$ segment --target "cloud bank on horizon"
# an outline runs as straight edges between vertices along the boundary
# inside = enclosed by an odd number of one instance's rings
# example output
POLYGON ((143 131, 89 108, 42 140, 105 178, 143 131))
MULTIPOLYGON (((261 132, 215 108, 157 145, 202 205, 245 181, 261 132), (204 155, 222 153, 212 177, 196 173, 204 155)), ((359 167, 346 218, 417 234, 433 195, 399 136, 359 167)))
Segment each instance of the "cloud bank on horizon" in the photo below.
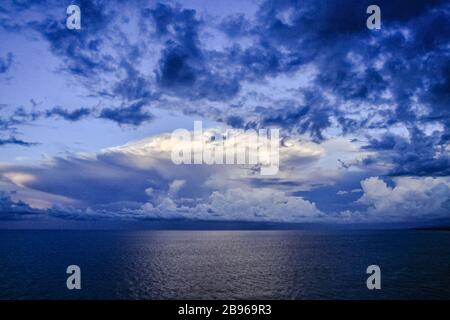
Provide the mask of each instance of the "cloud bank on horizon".
POLYGON ((357 222, 417 222, 450 217, 450 1, 438 0, 352 1, 165 1, 100 1, 12 0, 0 3, 0 193, 0 221, 15 221, 60 219, 72 221, 178 219, 232 221, 352 223, 357 222), (253 167, 241 165, 174 165, 170 158, 170 133, 179 127, 192 130, 193 120, 202 120, 210 132, 218 132, 225 127, 243 129, 280 128, 281 136, 279 174, 272 176, 260 176, 253 167), (66 28, 66 7, 73 3, 81 8, 81 31, 66 28), (382 28, 368 31, 366 8, 375 3, 381 8, 382 28))

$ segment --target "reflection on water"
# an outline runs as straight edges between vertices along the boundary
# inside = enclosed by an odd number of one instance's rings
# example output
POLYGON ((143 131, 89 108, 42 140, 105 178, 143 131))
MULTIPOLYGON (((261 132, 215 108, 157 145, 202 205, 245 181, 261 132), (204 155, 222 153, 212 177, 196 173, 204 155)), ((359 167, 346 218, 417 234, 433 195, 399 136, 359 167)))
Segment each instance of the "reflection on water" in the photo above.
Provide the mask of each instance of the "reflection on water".
POLYGON ((271 299, 297 299, 426 298, 450 298, 450 232, 391 231, 363 232, 251 231, 0 231, 0 299, 43 299, 271 299), (72 264, 80 265, 82 272, 82 291, 70 291, 66 289, 66 267, 72 264), (366 267, 372 264, 380 265, 382 272, 382 291, 369 291, 366 287, 366 267))

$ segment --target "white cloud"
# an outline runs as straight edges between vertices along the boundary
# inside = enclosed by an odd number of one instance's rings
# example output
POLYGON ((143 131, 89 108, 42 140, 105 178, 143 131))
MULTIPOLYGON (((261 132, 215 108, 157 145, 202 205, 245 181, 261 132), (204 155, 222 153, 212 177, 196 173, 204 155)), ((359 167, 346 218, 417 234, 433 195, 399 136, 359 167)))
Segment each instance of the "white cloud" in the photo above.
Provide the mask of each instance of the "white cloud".
POLYGON ((307 222, 316 221, 320 218, 326 217, 321 211, 317 209, 314 203, 307 201, 300 197, 290 196, 281 191, 268 188, 250 189, 252 188, 237 188, 228 190, 223 193, 216 191, 212 192, 209 197, 195 206, 191 207, 176 204, 175 200, 168 197, 160 198, 158 204, 147 203, 139 210, 137 210, 137 214, 149 218, 184 218, 202 220, 247 221, 284 222, 307 222))
POLYGON ((393 179, 395 186, 391 187, 379 177, 372 177, 361 181, 361 185, 363 192, 362 197, 356 202, 368 206, 367 212, 353 212, 347 211, 340 214, 348 218, 353 218, 383 221, 399 221, 409 219, 413 217, 418 218, 433 218, 448 215, 450 211, 448 204, 450 200, 450 182, 448 178, 437 178, 427 177, 423 178, 415 177, 399 177, 393 179))
POLYGON ((169 186, 169 190, 168 195, 172 197, 177 195, 178 191, 185 185, 186 181, 184 180, 178 180, 176 179, 171 182, 169 186))
POLYGON ((229 189, 225 193, 213 192, 209 198, 207 203, 199 206, 200 211, 203 215, 209 212, 217 218, 227 220, 273 221, 282 222, 297 222, 314 221, 323 215, 316 207, 314 203, 307 201, 300 197, 289 196, 285 192, 268 188, 261 188, 255 189, 248 188, 244 189, 229 189))
POLYGON ((22 200, 41 209, 60 205, 59 209, 71 204, 78 210, 71 211, 71 216, 87 214, 85 208, 91 208, 91 216, 109 218, 184 218, 193 219, 295 222, 324 221, 390 221, 441 216, 449 213, 450 183, 448 178, 393 178, 394 186, 388 186, 381 178, 373 177, 361 181, 361 189, 337 191, 338 195, 362 192, 362 197, 355 203, 362 208, 358 211, 328 212, 324 213, 316 207, 315 203, 299 196, 294 196, 295 192, 316 189, 339 182, 343 174, 352 169, 341 169, 337 157, 350 161, 359 160, 367 154, 360 151, 359 144, 342 138, 329 139, 321 143, 308 142, 299 137, 283 141, 280 151, 280 171, 276 176, 262 177, 246 165, 174 165, 171 160, 172 141, 169 134, 163 134, 114 148, 106 149, 89 157, 77 157, 57 158, 40 166, 28 167, 4 166, 0 168, 0 179, 14 191, 15 200, 22 200), (59 193, 52 196, 50 192, 44 199, 42 189, 59 193), (121 210, 106 212, 118 203, 121 210), (36 203, 37 196, 49 203, 36 203), (142 199, 143 191, 148 195, 142 199), (96 210, 102 214, 93 215, 96 210), (133 204, 127 207, 123 205, 128 203, 133 204))

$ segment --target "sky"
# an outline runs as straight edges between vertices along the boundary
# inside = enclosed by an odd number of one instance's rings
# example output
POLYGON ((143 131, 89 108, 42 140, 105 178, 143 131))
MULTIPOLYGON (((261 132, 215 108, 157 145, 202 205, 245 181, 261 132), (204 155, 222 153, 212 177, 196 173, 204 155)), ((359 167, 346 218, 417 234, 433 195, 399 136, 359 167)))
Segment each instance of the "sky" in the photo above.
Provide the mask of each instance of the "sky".
POLYGON ((433 0, 347 1, 190 0, 186 1, 96 1, 8 0, 0 2, 0 226, 123 222, 148 223, 155 221, 211 221, 349 224, 410 223, 450 220, 450 1, 433 0), (258 168, 241 165, 175 165, 171 159, 171 133, 177 129, 193 130, 195 121, 201 121, 206 134, 220 134, 231 128, 249 130, 280 129, 280 166, 277 175, 266 176, 259 174, 258 168), (381 30, 368 30, 366 8, 373 3, 381 8, 381 30), (81 9, 81 29, 68 29, 66 8, 73 3, 81 9))

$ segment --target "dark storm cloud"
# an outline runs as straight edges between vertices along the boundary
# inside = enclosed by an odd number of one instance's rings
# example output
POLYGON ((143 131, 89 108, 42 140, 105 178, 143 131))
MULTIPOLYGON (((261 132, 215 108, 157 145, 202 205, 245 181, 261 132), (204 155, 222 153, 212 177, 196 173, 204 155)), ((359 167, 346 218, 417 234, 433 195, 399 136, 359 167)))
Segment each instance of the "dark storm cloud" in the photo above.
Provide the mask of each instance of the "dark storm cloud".
MULTIPOLYGON (((268 1, 263 4, 258 15, 258 27, 254 33, 261 38, 260 44, 237 54, 249 73, 261 76, 294 70, 300 65, 311 62, 319 69, 319 75, 313 83, 318 93, 329 90, 335 94, 338 99, 334 105, 328 103, 327 107, 338 118, 344 132, 351 132, 366 125, 369 117, 373 118, 374 114, 381 116, 383 122, 376 124, 382 127, 398 122, 418 120, 415 112, 411 110, 413 98, 418 95, 421 101, 433 108, 448 99, 448 75, 445 71, 449 53, 445 45, 450 34, 448 5, 444 10, 430 9, 444 1, 425 2, 421 1, 390 1, 377 3, 382 9, 383 29, 392 28, 390 33, 368 31, 365 26, 364 12, 369 3, 332 1, 319 3, 314 2, 278 1, 274 2, 268 1), (398 106, 395 113, 390 113, 383 110, 373 110, 366 119, 362 115, 355 121, 351 110, 339 110, 339 105, 345 103, 357 104, 362 102, 375 104, 388 103, 398 106), (388 87, 392 91, 393 97, 389 99, 383 98, 383 94, 388 87), (358 54, 359 60, 353 62, 348 53, 358 54), (400 31, 401 27, 407 28, 411 34, 407 36, 400 31), (290 16, 284 22, 279 16, 287 12, 290 16), (378 60, 384 60, 384 65, 378 68, 375 63, 378 60), (428 90, 429 83, 434 88, 435 92, 428 90), (437 99, 432 105, 426 102, 437 99), (280 48, 286 52, 282 54, 280 48)), ((318 121, 317 125, 310 126, 314 135, 320 138, 320 131, 328 127, 322 116, 306 113, 298 121, 308 118, 311 123, 318 121)), ((292 126, 292 121, 286 120, 286 114, 280 114, 280 125, 292 126)), ((297 118, 297 113, 292 111, 293 121, 297 118)))
POLYGON ((244 125, 244 121, 241 117, 237 116, 231 116, 226 119, 226 123, 234 128, 242 128, 244 125))
POLYGON ((262 116, 262 126, 275 126, 283 128, 288 128, 292 132, 297 132, 302 134, 307 132, 311 134, 313 140, 320 141, 323 139, 322 130, 330 126, 330 118, 332 114, 332 109, 329 108, 328 100, 314 92, 308 91, 310 92, 305 92, 305 104, 298 106, 294 102, 279 109, 274 110, 268 109, 264 111, 260 109, 262 116))
POLYGON ((373 151, 378 151, 377 155, 369 158, 367 164, 385 162, 392 163, 394 166, 390 173, 393 176, 446 176, 450 175, 450 157, 445 151, 446 146, 440 143, 441 138, 439 134, 426 135, 417 128, 410 129, 411 135, 410 140, 398 135, 390 134, 386 134, 379 139, 373 139, 363 148, 373 151))
MULTIPOLYGON (((384 160, 390 159, 395 165, 391 175, 448 175, 448 157, 436 154, 436 149, 442 149, 449 140, 450 116, 448 106, 450 102, 450 77, 448 40, 450 33, 450 9, 447 1, 382 1, 378 3, 382 10, 382 31, 372 32, 365 27, 365 10, 370 3, 366 1, 330 1, 318 3, 311 1, 267 1, 262 4, 251 33, 259 42, 243 50, 238 47, 230 54, 245 70, 242 78, 247 80, 291 72, 308 63, 312 63, 318 70, 318 75, 313 82, 314 94, 302 88, 298 91, 307 95, 306 103, 300 104, 294 102, 283 108, 259 107, 254 110, 261 115, 259 124, 252 121, 253 126, 266 125, 275 125, 295 132, 308 133, 316 140, 323 140, 323 131, 332 125, 330 118, 335 117, 345 135, 366 128, 388 128, 396 124, 405 124, 413 138, 412 142, 398 144, 384 160), (418 124, 441 123, 446 131, 442 134, 435 132, 431 137, 416 128, 418 124), (335 98, 332 102, 322 92, 331 92, 335 98), (417 104, 423 104, 425 112, 417 113, 417 104), (391 110, 377 107, 384 104, 391 106, 391 110)), ((227 18, 223 23, 232 27, 232 32, 226 29, 225 33, 232 37, 248 35, 248 29, 241 27, 240 19, 227 18)), ((243 121, 228 121, 235 125, 249 126, 249 122, 243 121)), ((372 139, 370 148, 375 149, 377 142, 372 139)), ((379 145, 389 141, 378 141, 379 145)))
POLYGON ((150 113, 142 109, 148 103, 145 101, 139 101, 127 106, 120 107, 116 108, 106 108, 102 109, 100 113, 99 118, 106 119, 113 121, 121 125, 123 124, 134 125, 136 126, 153 119, 153 115, 150 113))
POLYGON ((32 208, 27 204, 21 201, 13 201, 11 198, 11 194, 6 192, 0 191, 0 220, 20 220, 28 218, 33 218, 40 214, 44 212, 32 208))
POLYGON ((30 22, 30 26, 38 32, 50 43, 52 51, 57 55, 63 57, 67 66, 65 69, 74 74, 85 77, 93 77, 96 73, 107 72, 114 70, 113 62, 111 56, 100 49, 104 41, 101 35, 106 32, 106 27, 113 21, 114 15, 106 1, 98 0, 79 0, 69 4, 74 4, 79 5, 82 10, 82 18, 83 30, 69 30, 66 26, 66 21, 65 6, 60 6, 62 12, 61 19, 47 18, 45 20, 36 22, 30 22))
POLYGON ((159 3, 154 9, 145 10, 144 13, 152 18, 156 29, 156 36, 165 43, 161 58, 158 63, 157 80, 162 90, 167 90, 174 94, 194 99, 206 98, 210 100, 226 100, 237 94, 239 90, 239 82, 235 76, 229 74, 222 68, 221 72, 217 71, 217 57, 214 53, 202 49, 199 40, 199 29, 202 23, 198 18, 195 10, 173 8, 159 3))
POLYGON ((151 184, 151 180, 161 180, 155 172, 151 170, 139 170, 125 165, 121 161, 122 159, 113 154, 111 155, 100 155, 95 159, 85 159, 73 157, 63 158, 55 158, 51 165, 34 168, 28 167, 26 168, 18 167, 14 170, 21 170, 36 177, 34 181, 27 183, 27 187, 36 190, 79 200, 90 205, 97 205, 123 201, 139 201, 144 202, 148 198, 144 192, 151 184))
POLYGON ((49 117, 60 117, 70 121, 77 121, 89 116, 96 117, 113 121, 120 125, 124 124, 139 125, 152 119, 153 115, 147 111, 143 110, 144 105, 153 100, 157 99, 157 95, 152 93, 150 89, 151 85, 149 79, 138 71, 135 65, 141 58, 143 48, 129 43, 127 38, 120 29, 121 24, 117 19, 120 2, 100 1, 76 1, 70 4, 78 4, 82 11, 82 30, 68 30, 65 25, 65 12, 60 21, 50 18, 40 22, 29 23, 50 43, 53 53, 64 60, 63 70, 75 76, 80 76, 84 78, 87 86, 91 89, 106 78, 109 86, 100 89, 91 96, 95 97, 112 98, 120 101, 117 105, 104 108, 98 113, 94 109, 82 108, 70 111, 58 107, 47 111, 45 115, 49 117), (114 51, 109 47, 114 41, 114 51))

